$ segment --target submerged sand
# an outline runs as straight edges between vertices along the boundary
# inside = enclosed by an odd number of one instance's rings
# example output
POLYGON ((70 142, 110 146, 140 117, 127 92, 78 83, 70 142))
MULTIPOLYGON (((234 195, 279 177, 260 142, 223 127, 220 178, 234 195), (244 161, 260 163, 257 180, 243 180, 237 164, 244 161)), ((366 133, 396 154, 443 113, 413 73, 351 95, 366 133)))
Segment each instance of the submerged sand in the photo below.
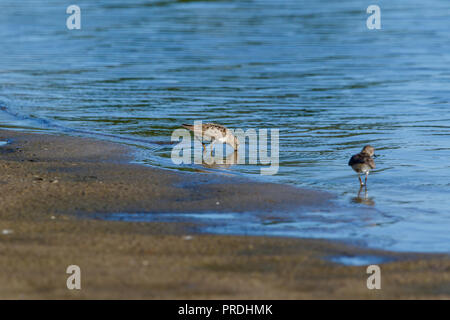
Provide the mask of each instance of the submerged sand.
POLYGON ((185 223, 128 222, 106 221, 91 219, 93 213, 176 212, 236 212, 286 210, 311 206, 328 206, 331 195, 324 193, 275 184, 251 182, 245 179, 205 173, 181 173, 130 164, 130 150, 122 145, 82 138, 0 131, 0 140, 9 140, 8 144, 0 147, 0 298, 48 298, 193 299, 223 299, 382 298, 450 298, 450 259, 448 255, 387 252, 354 247, 329 241, 283 238, 208 235, 195 233, 196 225, 185 223), (382 264, 382 290, 368 290, 366 286, 366 266, 352 267, 333 263, 328 258, 334 256, 352 256, 375 255, 394 261, 382 264), (66 268, 74 264, 80 266, 82 273, 82 290, 68 290, 66 268))

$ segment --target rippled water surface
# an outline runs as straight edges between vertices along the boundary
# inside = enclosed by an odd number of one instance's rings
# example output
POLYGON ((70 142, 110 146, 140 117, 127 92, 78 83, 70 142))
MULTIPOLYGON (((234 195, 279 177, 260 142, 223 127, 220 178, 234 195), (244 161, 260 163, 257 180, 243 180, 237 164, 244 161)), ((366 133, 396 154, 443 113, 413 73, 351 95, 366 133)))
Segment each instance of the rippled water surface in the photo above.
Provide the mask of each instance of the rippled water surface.
POLYGON ((176 166, 170 162, 170 134, 182 123, 198 120, 219 122, 234 128, 280 128, 280 170, 276 176, 260 177, 258 167, 238 165, 222 170, 229 173, 249 175, 261 179, 329 191, 336 194, 340 209, 299 215, 294 213, 264 218, 250 214, 213 216, 216 226, 209 227, 215 232, 318 237, 360 241, 370 246, 405 251, 450 251, 450 17, 449 0, 371 1, 381 6, 382 30, 367 30, 366 23, 368 2, 352 0, 335 1, 271 0, 240 1, 106 0, 93 1, 76 0, 82 11, 82 30, 66 29, 66 8, 70 3, 53 0, 1 0, 0 5, 0 127, 86 135, 94 133, 99 137, 138 146, 137 161, 156 166, 185 170, 194 168, 176 166), (377 148, 377 169, 369 178, 369 192, 358 194, 359 186, 356 176, 347 165, 348 158, 368 142, 377 148))

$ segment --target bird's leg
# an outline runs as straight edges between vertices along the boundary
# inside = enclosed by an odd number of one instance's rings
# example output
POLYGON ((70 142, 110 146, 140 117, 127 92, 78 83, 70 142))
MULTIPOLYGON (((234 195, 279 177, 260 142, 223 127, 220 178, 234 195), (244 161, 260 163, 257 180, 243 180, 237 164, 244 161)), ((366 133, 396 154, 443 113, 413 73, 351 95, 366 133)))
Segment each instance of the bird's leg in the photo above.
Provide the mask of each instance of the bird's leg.
POLYGON ((206 146, 202 139, 194 135, 194 140, 197 140, 202 144, 203 150, 207 147, 206 146))
POLYGON ((363 190, 363 186, 361 185, 359 190, 358 193, 357 198, 360 198, 361 191, 363 190))
POLYGON ((358 172, 358 176, 361 188, 363 185, 364 187, 364 185, 361 178, 360 174, 358 172))
POLYGON ((216 140, 212 138, 211 140, 210 147, 210 152, 212 156, 213 150, 213 145, 215 141, 216 140))
POLYGON ((368 200, 368 193, 367 186, 363 189, 365 189, 364 198, 366 200, 368 200))
POLYGON ((364 185, 368 186, 367 185, 367 181, 369 173, 370 172, 367 172, 365 177, 365 181, 364 185))

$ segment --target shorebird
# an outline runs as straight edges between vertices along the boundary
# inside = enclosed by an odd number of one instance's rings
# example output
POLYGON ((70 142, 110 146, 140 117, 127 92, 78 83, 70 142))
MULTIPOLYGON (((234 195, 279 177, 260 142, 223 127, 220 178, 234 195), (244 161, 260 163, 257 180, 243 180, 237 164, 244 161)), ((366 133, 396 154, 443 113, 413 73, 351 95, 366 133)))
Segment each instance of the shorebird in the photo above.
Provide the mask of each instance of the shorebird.
POLYGON ((353 155, 349 161, 348 165, 352 167, 353 170, 357 172, 361 187, 366 185, 369 173, 371 169, 375 169, 376 166, 373 158, 375 149, 371 145, 366 145, 360 153, 353 155), (361 173, 366 175, 364 184, 361 179, 361 173))
POLYGON ((212 144, 216 141, 228 144, 236 150, 237 150, 239 145, 239 141, 235 135, 230 130, 224 126, 218 124, 210 123, 207 123, 196 126, 187 124, 182 124, 183 127, 194 132, 194 137, 201 141, 204 148, 205 148, 204 140, 211 140, 211 150, 212 148, 212 144))

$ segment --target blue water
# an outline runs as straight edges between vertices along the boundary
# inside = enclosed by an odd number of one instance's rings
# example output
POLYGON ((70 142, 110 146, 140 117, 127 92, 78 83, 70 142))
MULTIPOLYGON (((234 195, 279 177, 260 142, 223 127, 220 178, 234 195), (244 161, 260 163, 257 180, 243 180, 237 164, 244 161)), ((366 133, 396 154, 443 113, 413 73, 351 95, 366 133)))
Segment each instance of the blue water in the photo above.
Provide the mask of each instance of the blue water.
POLYGON ((175 166, 170 159, 170 134, 182 123, 198 120, 219 122, 233 128, 280 128, 280 170, 276 176, 261 177, 256 165, 236 165, 221 170, 228 173, 246 175, 259 179, 328 191, 337 195, 338 209, 317 211, 306 214, 280 213, 267 219, 256 213, 227 217, 203 218, 211 222, 206 229, 213 232, 295 236, 351 240, 373 247, 404 251, 450 252, 450 112, 450 2, 446 0, 337 1, 269 0, 242 1, 104 0, 94 1, 76 0, 82 11, 82 30, 66 29, 66 8, 70 3, 53 0, 1 0, 0 5, 0 128, 94 136, 136 146, 136 162, 176 170, 195 170, 194 166, 175 166), (377 170, 370 175, 368 192, 358 195, 359 186, 356 176, 347 165, 348 158, 369 143, 377 149, 377 170), (366 26, 366 7, 374 3, 381 7, 382 30, 368 30, 366 26))

